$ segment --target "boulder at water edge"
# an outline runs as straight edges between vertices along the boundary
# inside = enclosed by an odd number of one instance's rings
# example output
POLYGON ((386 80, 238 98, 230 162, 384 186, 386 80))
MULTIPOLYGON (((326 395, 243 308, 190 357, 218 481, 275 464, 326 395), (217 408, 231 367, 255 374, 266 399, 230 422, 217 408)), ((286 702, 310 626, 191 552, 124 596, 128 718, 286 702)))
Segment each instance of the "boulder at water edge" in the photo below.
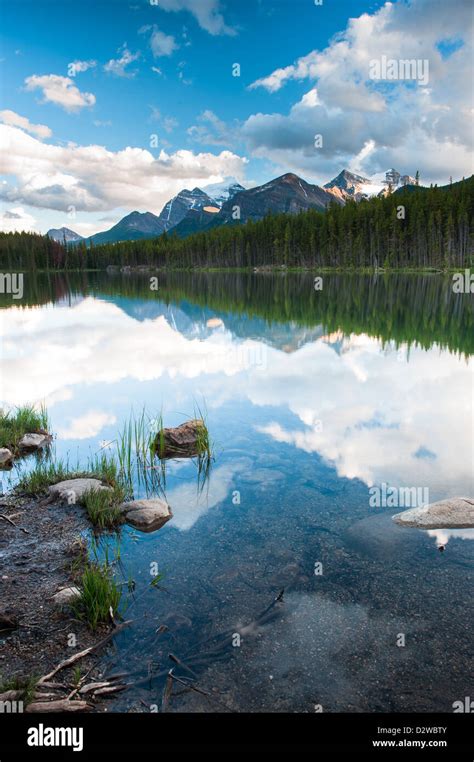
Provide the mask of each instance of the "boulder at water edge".
POLYGON ((66 500, 72 504, 79 502, 85 493, 89 491, 111 490, 112 488, 104 485, 97 478, 76 478, 59 482, 49 487, 49 494, 54 498, 60 498, 66 500))
POLYGON ((52 436, 46 432, 42 432, 38 433, 27 433, 23 436, 18 445, 20 452, 25 453, 33 452, 42 449, 51 443, 52 439, 52 436))
POLYGON ((173 428, 165 428, 157 434, 155 441, 155 448, 157 453, 160 458, 184 457, 192 457, 200 454, 203 440, 206 434, 205 426, 202 419, 194 419, 184 423, 177 427, 173 428))
POLYGON ((149 499, 137 500, 122 504, 121 509, 127 523, 143 532, 149 532, 154 531, 160 528, 172 517, 172 513, 168 504, 160 499, 149 499))

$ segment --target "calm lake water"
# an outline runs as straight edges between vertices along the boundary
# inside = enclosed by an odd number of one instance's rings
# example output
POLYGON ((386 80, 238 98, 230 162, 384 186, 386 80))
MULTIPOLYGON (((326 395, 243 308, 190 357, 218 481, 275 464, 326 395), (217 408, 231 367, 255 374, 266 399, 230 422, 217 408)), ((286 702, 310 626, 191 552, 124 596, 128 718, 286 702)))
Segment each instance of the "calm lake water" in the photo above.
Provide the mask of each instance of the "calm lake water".
MULTIPOLYGON (((472 694, 473 530, 427 532, 395 526, 390 516, 404 508, 370 504, 370 487, 411 487, 433 501, 452 496, 472 496, 472 355, 474 351, 473 295, 453 294, 449 276, 324 276, 323 291, 316 291, 311 275, 159 274, 159 291, 151 291, 149 275, 103 275, 25 275, 25 295, 21 303, 2 296, 2 399, 8 406, 43 401, 49 409, 57 456, 83 463, 102 447, 110 447, 132 411, 164 416, 165 425, 174 426, 193 416, 197 404, 206 411, 215 457, 208 480, 200 485, 195 461, 177 460, 167 464, 166 495, 174 516, 160 531, 144 535, 128 527, 104 540, 112 551, 120 544, 119 581, 134 580, 134 592, 124 594, 124 615, 135 620, 101 659, 106 674, 128 671, 136 685, 109 702, 109 711, 148 711, 161 708, 166 672, 172 667, 185 684, 193 675, 201 694, 175 681, 167 711, 404 711, 452 711, 452 703, 472 694), (149 585, 154 562, 164 577, 158 586, 149 585), (170 653, 188 666, 176 665, 170 653)), ((137 483, 135 498, 147 492, 137 483)))

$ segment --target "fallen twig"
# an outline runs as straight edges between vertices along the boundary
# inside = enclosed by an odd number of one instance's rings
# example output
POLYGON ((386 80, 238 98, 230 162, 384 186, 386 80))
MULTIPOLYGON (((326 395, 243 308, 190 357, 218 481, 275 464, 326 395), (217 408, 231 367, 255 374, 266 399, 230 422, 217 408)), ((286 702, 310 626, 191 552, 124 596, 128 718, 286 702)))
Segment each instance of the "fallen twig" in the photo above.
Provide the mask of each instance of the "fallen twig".
POLYGON ((173 683, 172 677, 173 679, 172 668, 168 674, 162 696, 161 712, 166 712, 172 693, 173 683))
POLYGON ((132 620, 127 620, 127 621, 119 625, 115 628, 106 636, 94 645, 75 654, 62 662, 49 673, 38 680, 38 685, 42 685, 43 683, 48 681, 61 670, 73 664, 79 660, 99 649, 104 645, 120 631, 130 624, 132 620))
POLYGON ((188 672, 195 678, 197 678, 197 676, 190 667, 189 667, 181 660, 175 655, 173 653, 169 653, 168 655, 171 661, 175 662, 178 665, 188 672))
POLYGON ((124 690, 128 687, 126 684, 120 684, 118 685, 113 685, 107 686, 100 688, 93 693, 94 697, 98 695, 108 694, 124 690))
POLYGON ((25 533, 29 535, 29 531, 24 528, 19 526, 8 517, 4 514, 0 514, 0 518, 5 520, 6 521, 14 527, 19 529, 25 533))
POLYGON ((38 713, 61 712, 70 712, 87 711, 92 709, 92 705, 85 701, 69 701, 66 699, 60 699, 62 700, 39 702, 34 702, 28 705, 25 709, 25 713, 38 713))

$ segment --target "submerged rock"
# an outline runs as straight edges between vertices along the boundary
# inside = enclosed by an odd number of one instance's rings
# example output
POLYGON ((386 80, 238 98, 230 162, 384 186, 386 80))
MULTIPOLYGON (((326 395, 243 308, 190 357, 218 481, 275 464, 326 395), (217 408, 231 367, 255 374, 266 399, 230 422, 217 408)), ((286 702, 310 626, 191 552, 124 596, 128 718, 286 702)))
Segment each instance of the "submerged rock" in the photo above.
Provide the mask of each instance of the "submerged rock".
POLYGON ((50 486, 48 490, 51 497, 64 499, 73 504, 80 501, 84 494, 89 491, 111 490, 113 488, 103 485, 99 479, 85 477, 66 480, 62 481, 50 486))
POLYGON ((202 452, 202 448, 203 440, 207 439, 207 431, 203 419, 194 419, 184 423, 177 427, 173 428, 165 428, 157 434, 155 441, 155 449, 160 458, 183 457, 192 457, 198 455, 202 452))
POLYGON ((11 451, 7 448, 0 448, 0 468, 11 468, 13 461, 13 455, 11 451))
POLYGON ((168 504, 164 501, 158 498, 150 499, 137 500, 122 504, 121 509, 127 523, 144 532, 149 532, 154 531, 160 528, 172 517, 172 513, 168 504))
POLYGON ((441 501, 425 506, 408 510, 397 514, 392 517, 397 524, 404 526, 426 529, 451 528, 467 528, 474 527, 474 500, 462 497, 456 497, 441 501))
POLYGON ((68 606, 76 600, 81 594, 80 590, 76 587, 69 587, 60 589, 53 597, 53 601, 54 605, 60 608, 68 606))
POLYGON ((42 449, 51 443, 52 439, 52 436, 46 432, 42 432, 38 433, 26 433, 19 442, 18 447, 22 453, 33 452, 42 449))

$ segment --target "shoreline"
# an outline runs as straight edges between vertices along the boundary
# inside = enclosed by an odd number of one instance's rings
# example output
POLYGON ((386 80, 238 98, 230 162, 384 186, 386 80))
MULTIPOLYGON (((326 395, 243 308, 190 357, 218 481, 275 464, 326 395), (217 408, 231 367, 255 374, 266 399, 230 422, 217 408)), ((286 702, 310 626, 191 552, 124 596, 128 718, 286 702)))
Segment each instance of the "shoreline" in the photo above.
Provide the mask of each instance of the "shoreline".
POLYGON ((85 536, 91 525, 82 507, 61 502, 49 503, 40 497, 30 497, 9 492, 0 498, 0 546, 2 561, 0 568, 1 602, 0 638, 3 642, 0 657, 0 700, 23 700, 25 711, 41 711, 34 707, 28 709, 29 704, 44 701, 51 702, 51 707, 42 711, 52 711, 55 700, 65 702, 60 711, 101 711, 101 706, 82 701, 66 701, 79 687, 79 683, 87 674, 87 683, 101 680, 95 655, 104 637, 114 633, 113 624, 102 624, 93 632, 86 622, 76 618, 71 608, 58 606, 52 597, 60 590, 76 586, 87 557, 85 536), (42 679, 64 661, 88 648, 92 650, 69 667, 61 668, 56 677, 42 685, 42 679), (5 618, 10 619, 13 626, 7 628, 5 618))
POLYGON ((460 268, 453 267, 442 269, 432 267, 418 268, 373 268, 367 267, 355 268, 333 267, 320 267, 316 265, 296 267, 275 266, 265 265, 244 268, 240 267, 166 267, 142 264, 133 266, 109 265, 104 268, 82 268, 34 269, 2 270, 3 273, 54 274, 102 273, 117 274, 144 274, 160 272, 165 273, 195 272, 212 273, 272 274, 309 273, 316 272, 316 273, 353 275, 353 274, 376 275, 410 274, 417 275, 447 275, 471 270, 471 266, 460 268))

